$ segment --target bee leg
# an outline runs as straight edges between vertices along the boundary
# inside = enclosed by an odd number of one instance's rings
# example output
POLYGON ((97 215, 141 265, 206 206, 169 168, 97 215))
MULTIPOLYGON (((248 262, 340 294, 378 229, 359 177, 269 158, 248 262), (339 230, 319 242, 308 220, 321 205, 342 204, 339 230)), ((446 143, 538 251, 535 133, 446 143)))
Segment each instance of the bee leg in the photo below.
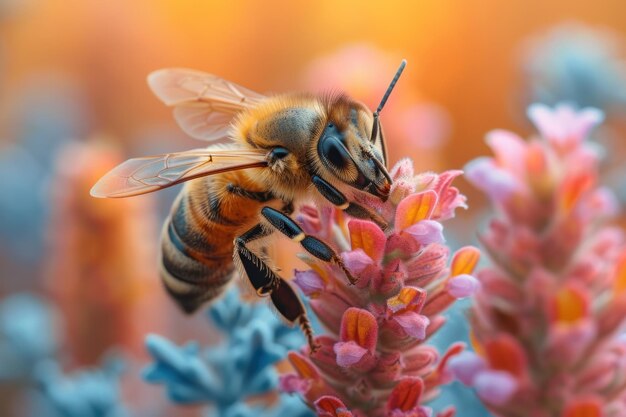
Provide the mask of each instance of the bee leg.
POLYGON ((388 223, 378 214, 364 207, 353 202, 349 202, 345 195, 338 190, 329 183, 318 176, 314 174, 312 180, 317 189, 324 198, 341 210, 356 218, 371 220, 384 230, 388 227, 388 223))
POLYGON ((235 239, 235 249, 248 278, 259 296, 267 296, 273 289, 279 285, 280 279, 268 265, 245 245, 250 242, 270 235, 272 231, 264 227, 259 223, 235 239))
POLYGON ((288 282, 281 278, 260 258, 247 248, 246 244, 254 240, 269 236, 272 232, 260 224, 257 224, 235 240, 235 249, 248 278, 259 295, 269 295, 274 305, 281 315, 291 323, 298 322, 308 342, 311 351, 317 350, 317 346, 314 340, 313 332, 304 307, 300 298, 288 282))
POLYGON ((330 262, 339 266, 343 271, 351 284, 356 284, 357 280, 346 267, 342 260, 332 248, 322 241, 312 236, 305 234, 301 227, 293 220, 285 214, 275 209, 266 206, 260 212, 266 220, 281 233, 293 240, 300 243, 304 249, 317 258, 326 262, 330 262))

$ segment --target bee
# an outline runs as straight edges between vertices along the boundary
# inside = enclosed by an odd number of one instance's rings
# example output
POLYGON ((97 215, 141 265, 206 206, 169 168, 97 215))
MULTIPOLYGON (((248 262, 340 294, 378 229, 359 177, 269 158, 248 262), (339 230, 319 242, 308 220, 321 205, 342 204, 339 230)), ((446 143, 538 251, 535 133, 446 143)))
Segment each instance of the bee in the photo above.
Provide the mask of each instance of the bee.
POLYGON ((365 192, 384 201, 388 198, 392 181, 386 167, 386 149, 379 115, 407 62, 403 60, 375 112, 344 94, 319 95, 305 94, 284 94, 267 97, 213 75, 194 70, 180 69, 157 70, 148 76, 148 84, 159 99, 172 108, 177 123, 188 135, 214 143, 207 148, 132 159, 121 164, 102 177, 91 190, 91 196, 113 198, 134 196, 185 183, 174 202, 161 234, 160 272, 166 290, 186 313, 192 313, 205 303, 219 296, 230 281, 235 270, 246 276, 259 296, 269 296, 276 309, 288 322, 300 324, 310 346, 314 349, 313 334, 303 304, 291 285, 270 266, 258 245, 277 231, 299 244, 312 256, 340 267, 353 285, 356 281, 333 248, 318 238, 309 235, 290 217, 300 202, 314 200, 322 204, 330 204, 356 218, 369 219, 386 228, 385 221, 372 209, 356 203, 355 196, 365 192))

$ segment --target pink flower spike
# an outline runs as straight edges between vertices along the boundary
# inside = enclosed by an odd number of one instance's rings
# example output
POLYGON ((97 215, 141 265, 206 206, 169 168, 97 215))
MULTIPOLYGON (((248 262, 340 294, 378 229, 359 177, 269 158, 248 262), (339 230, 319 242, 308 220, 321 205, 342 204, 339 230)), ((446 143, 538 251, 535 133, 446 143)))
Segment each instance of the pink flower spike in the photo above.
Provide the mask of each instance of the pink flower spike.
POLYGON ((521 189, 520 181, 509 172, 497 166, 492 158, 482 157, 472 161, 465 166, 465 178, 478 188, 487 193, 491 200, 498 203, 505 203, 510 197, 521 189))
POLYGON ((466 274, 462 274, 451 278, 447 281, 446 285, 446 289, 450 295, 458 299, 460 299, 472 296, 480 287, 480 282, 474 277, 470 275, 466 274))
POLYGON ((479 372, 474 379, 473 384, 479 397, 488 403, 495 405, 502 405, 508 402, 515 393, 518 387, 518 384, 515 378, 507 372, 503 371, 488 371, 479 372))
POLYGON ((468 351, 464 351, 449 360, 448 367, 455 377, 464 384, 469 386, 473 385, 474 380, 478 373, 486 369, 487 365, 484 359, 472 352, 468 351))
POLYGON ((416 242, 424 246, 433 243, 444 243, 445 239, 443 235, 443 226, 439 222, 432 220, 423 220, 403 230, 403 232, 413 237, 416 242))

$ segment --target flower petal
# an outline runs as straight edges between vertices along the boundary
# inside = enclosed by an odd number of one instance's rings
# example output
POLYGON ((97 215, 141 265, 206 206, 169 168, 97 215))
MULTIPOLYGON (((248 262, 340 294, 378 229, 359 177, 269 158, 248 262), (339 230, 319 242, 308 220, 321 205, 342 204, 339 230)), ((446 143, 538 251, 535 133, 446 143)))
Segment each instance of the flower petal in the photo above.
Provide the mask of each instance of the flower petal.
POLYGON ((375 262, 380 261, 384 251, 386 239, 384 232, 374 223, 370 221, 354 219, 348 223, 352 250, 361 249, 375 262))
POLYGON ((466 274, 462 274, 451 278, 447 281, 446 285, 446 289, 450 295, 458 299, 466 298, 473 295, 480 287, 480 282, 474 277, 470 275, 466 274))
POLYGON ((566 405, 563 417, 602 417, 603 415, 602 408, 603 410, 603 402, 600 398, 594 397, 583 399, 573 399, 570 403, 566 405))
POLYGON ((395 314, 392 319, 397 322, 407 335, 418 340, 423 340, 426 336, 426 330, 431 321, 428 318, 413 311, 407 311, 400 314, 395 314))
POLYGON ((396 296, 392 297, 387 300, 387 307, 392 313, 396 313, 402 310, 407 309, 413 311, 419 312, 423 306, 427 296, 426 291, 420 288, 407 286, 402 288, 396 296))
POLYGON ((427 191, 411 195, 402 200, 398 206, 396 211, 395 224, 395 231, 401 231, 422 220, 429 219, 436 206, 438 198, 436 191, 429 190, 427 191))
POLYGON ((319 417, 355 417, 347 408, 342 401, 337 398, 333 396, 323 396, 318 399, 314 404, 319 417))
POLYGON ((515 393, 518 387, 518 384, 515 378, 507 372, 503 371, 491 371, 483 371, 478 373, 474 380, 474 387, 479 397, 489 403, 496 405, 502 405, 509 401, 510 399, 515 393))
POLYGON ((378 335, 378 325, 374 316, 369 311, 353 307, 346 310, 342 318, 340 335, 341 341, 345 342, 350 341, 354 341, 360 346, 372 352, 376 346, 378 335))
POLYGON ((346 342, 339 342, 335 344, 333 348, 336 355, 336 361, 339 366, 344 367, 348 367, 357 364, 368 352, 368 350, 360 346, 354 341, 350 341, 346 342))
POLYGON ((480 258, 480 250, 472 246, 465 246, 458 250, 454 255, 451 264, 451 272, 450 274, 452 277, 463 274, 470 274, 472 273, 480 258))
POLYGON ((446 240, 443 235, 443 225, 437 221, 431 220, 422 220, 403 230, 403 233, 410 235, 415 241, 422 245, 426 245, 434 243, 442 243, 446 240))
POLYGON ((394 410, 409 411, 419 406, 419 401, 422 395, 424 388, 424 383, 421 378, 413 377, 405 377, 396 385, 390 394, 387 403, 387 410, 392 411, 394 410))
POLYGON ((472 352, 468 351, 464 351, 450 359, 448 367, 459 381, 468 386, 473 384, 474 379, 478 373, 486 369, 486 364, 484 359, 472 352))

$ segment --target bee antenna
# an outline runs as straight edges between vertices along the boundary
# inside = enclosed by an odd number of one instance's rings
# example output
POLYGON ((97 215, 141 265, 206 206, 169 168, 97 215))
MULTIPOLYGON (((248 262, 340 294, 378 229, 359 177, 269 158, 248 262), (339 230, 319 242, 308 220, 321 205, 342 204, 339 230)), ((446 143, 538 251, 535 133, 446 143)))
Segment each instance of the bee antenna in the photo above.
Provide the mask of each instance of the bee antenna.
POLYGON ((374 119, 374 123, 370 140, 373 143, 378 130, 378 121, 379 115, 387 101, 390 95, 403 71, 407 63, 406 59, 403 59, 395 75, 387 89, 377 109, 373 114, 374 119))
POLYGON ((376 118, 379 115, 387 101, 390 95, 402 73, 407 63, 406 59, 403 59, 394 77, 386 91, 375 113, 374 114, 376 118))

